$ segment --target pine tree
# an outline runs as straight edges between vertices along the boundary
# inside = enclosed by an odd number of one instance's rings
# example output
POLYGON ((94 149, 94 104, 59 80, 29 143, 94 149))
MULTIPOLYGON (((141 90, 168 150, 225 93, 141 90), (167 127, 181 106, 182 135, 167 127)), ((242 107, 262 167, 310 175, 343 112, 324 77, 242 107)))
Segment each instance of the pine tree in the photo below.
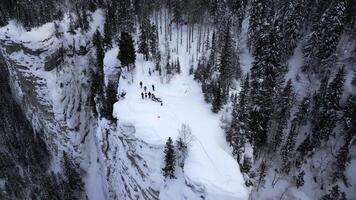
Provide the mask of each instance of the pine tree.
POLYGON ((282 43, 283 49, 282 53, 284 60, 288 59, 292 54, 294 50, 297 46, 297 44, 302 35, 301 31, 305 22, 305 15, 306 17, 305 10, 307 5, 305 1, 295 0, 289 0, 291 1, 286 1, 282 4, 278 15, 281 29, 283 33, 282 43))
POLYGON ((339 179, 345 179, 345 177, 344 173, 348 164, 349 164, 349 141, 347 141, 339 150, 337 154, 336 159, 333 165, 334 166, 333 175, 333 183, 334 183, 339 179))
POLYGON ((247 109, 248 105, 247 106, 248 102, 247 96, 249 91, 249 74, 247 74, 245 79, 241 87, 241 90, 239 96, 238 103, 235 103, 234 106, 232 113, 232 119, 231 124, 228 131, 227 132, 227 141, 230 142, 230 143, 233 148, 233 154, 237 157, 237 161, 240 162, 242 151, 243 153, 243 148, 246 142, 250 141, 250 137, 247 135, 248 131, 247 125, 248 117, 247 109))
POLYGON ((303 67, 303 72, 311 72, 316 74, 323 75, 328 70, 335 60, 335 56, 333 56, 335 52, 343 30, 344 21, 346 6, 345 0, 338 1, 334 1, 330 4, 329 8, 325 11, 315 29, 311 34, 308 41, 303 50, 304 55, 305 59, 305 64, 303 67))
POLYGON ((165 157, 165 166, 166 167, 162 168, 163 175, 165 178, 169 178, 171 179, 175 178, 174 172, 175 174, 176 156, 174 150, 173 142, 171 138, 169 137, 166 143, 165 150, 164 149, 165 157))
POLYGON ((142 20, 140 27, 139 43, 138 52, 144 55, 145 60, 148 60, 149 58, 149 42, 148 39, 150 34, 151 36, 150 30, 151 32, 151 25, 149 20, 148 17, 144 17, 142 20))
POLYGON ((179 166, 180 166, 183 170, 185 161, 188 155, 188 148, 190 144, 193 140, 193 138, 190 127, 188 125, 184 124, 182 124, 181 128, 178 130, 179 134, 175 145, 177 150, 176 153, 177 161, 179 166))
POLYGON ((344 192, 340 191, 339 187, 340 186, 336 185, 329 191, 329 193, 323 196, 320 200, 346 200, 346 194, 344 192))
POLYGON ((290 158, 290 156, 294 151, 295 146, 296 142, 296 138, 298 133, 297 130, 297 125, 296 121, 293 121, 285 144, 282 148, 280 152, 282 161, 284 166, 287 165, 290 158))
POLYGON ((118 58, 121 62, 121 64, 123 67, 127 67, 127 68, 129 72, 131 68, 134 67, 136 59, 136 54, 132 37, 129 33, 125 32, 121 32, 121 37, 119 41, 119 51, 118 58))
POLYGON ((232 49, 233 42, 231 37, 230 28, 230 22, 227 22, 223 37, 223 43, 221 55, 219 61, 219 71, 220 73, 219 82, 221 89, 221 95, 223 99, 223 102, 226 102, 226 100, 229 94, 228 95, 229 88, 233 79, 235 78, 236 72, 236 66, 232 63, 233 59, 232 55, 233 53, 233 47, 232 49))
POLYGON ((79 165, 71 161, 67 154, 64 151, 63 154, 63 158, 62 167, 64 171, 64 174, 66 178, 66 182, 69 187, 65 189, 68 190, 66 193, 71 194, 73 194, 73 197, 79 200, 81 198, 80 194, 75 194, 79 191, 84 191, 84 184, 81 177, 80 173, 78 171, 79 165))
POLYGON ((122 0, 118 1, 114 1, 117 2, 117 14, 116 18, 118 29, 122 32, 124 32, 128 34, 130 33, 134 33, 135 29, 135 21, 134 17, 135 17, 132 5, 130 0, 122 0))
POLYGON ((304 176, 305 174, 304 169, 303 171, 299 173, 297 177, 296 176, 295 184, 297 188, 302 187, 304 184, 304 176))
POLYGON ((262 161, 262 162, 259 168, 258 173, 257 191, 264 185, 266 180, 265 179, 267 174, 267 170, 266 166, 267 168, 265 161, 262 161))
POLYGON ((180 64, 179 59, 177 59, 176 66, 176 73, 180 74, 181 72, 181 68, 180 64))
POLYGON ((89 29, 90 28, 88 18, 87 12, 85 7, 84 6, 82 7, 81 18, 80 16, 81 22, 81 29, 85 32, 87 32, 89 29))
POLYGON ((295 115, 295 120, 298 127, 301 126, 306 125, 308 118, 308 117, 310 113, 310 96, 307 95, 307 96, 303 98, 298 108, 298 112, 295 115))
POLYGON ((156 62, 160 62, 161 58, 160 52, 159 49, 158 38, 158 34, 157 25, 156 27, 153 23, 151 26, 151 30, 149 36, 148 34, 148 39, 150 51, 153 58, 156 62))
MULTIPOLYGON (((293 91, 292 84, 291 80, 289 80, 278 98, 277 102, 276 103, 274 115, 272 118, 271 122, 272 126, 275 126, 274 136, 272 144, 273 150, 276 151, 277 149, 282 143, 284 135, 284 130, 286 127, 288 123, 288 119, 290 118, 290 110, 292 105, 293 91)), ((274 127, 268 127, 273 130, 274 127)))
POLYGON ((265 37, 268 33, 268 29, 265 28, 271 25, 271 14, 272 16, 271 6, 272 4, 270 0, 252 0, 251 5, 250 17, 248 35, 248 42, 249 46, 253 53, 254 55, 256 48, 260 47, 258 43, 257 45, 257 41, 261 38, 265 37))
POLYGON ((93 38, 93 43, 96 48, 96 67, 94 71, 92 72, 91 95, 91 104, 94 115, 95 116, 97 116, 98 112, 96 109, 98 103, 99 111, 100 115, 103 116, 105 111, 104 104, 104 91, 103 86, 105 85, 104 80, 104 54, 103 43, 103 39, 99 31, 97 30, 94 35, 93 38))
POLYGON ((111 48, 112 46, 112 39, 113 33, 111 21, 112 21, 109 11, 106 14, 106 16, 104 26, 104 40, 103 38, 104 46, 107 48, 111 48))
POLYGON ((347 141, 351 141, 356 135, 356 96, 350 95, 347 99, 347 100, 343 109, 343 116, 342 116, 344 128, 346 135, 346 139, 347 141))
POLYGON ((297 152, 299 153, 296 162, 296 166, 299 168, 304 160, 305 156, 307 156, 310 151, 312 151, 312 150, 314 146, 312 143, 311 139, 311 135, 309 134, 299 146, 298 145, 297 152))
POLYGON ((219 112, 221 108, 223 103, 223 99, 220 85, 219 83, 215 83, 211 86, 213 87, 212 91, 213 89, 213 95, 212 110, 214 113, 218 113, 219 112))
POLYGON ((343 94, 343 90, 345 79, 345 74, 344 69, 343 67, 339 69, 339 70, 332 82, 329 84, 327 93, 326 97, 327 105, 328 109, 332 109, 336 111, 340 110, 340 106, 339 102, 341 98, 342 92, 343 94))
POLYGON ((110 81, 109 82, 106 91, 106 115, 105 115, 107 119, 111 120, 112 122, 114 121, 113 112, 113 105, 116 103, 117 99, 117 89, 114 82, 110 81))
POLYGON ((316 147, 320 147, 323 141, 326 141, 331 133, 334 127, 335 121, 332 117, 333 113, 328 109, 326 100, 328 76, 326 76, 322 81, 321 85, 318 91, 314 96, 313 101, 313 106, 311 123, 312 123, 312 144, 314 148, 316 147))

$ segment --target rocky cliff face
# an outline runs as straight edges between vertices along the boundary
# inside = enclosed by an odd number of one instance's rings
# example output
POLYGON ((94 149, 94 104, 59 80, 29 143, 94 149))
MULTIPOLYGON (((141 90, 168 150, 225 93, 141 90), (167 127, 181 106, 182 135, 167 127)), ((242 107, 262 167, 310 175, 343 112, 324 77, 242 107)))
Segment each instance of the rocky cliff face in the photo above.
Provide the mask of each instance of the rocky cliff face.
MULTIPOLYGON (((1 90, 0 154, 0 199, 86 199, 159 199, 160 181, 153 181, 160 176, 160 167, 156 161, 161 155, 161 147, 152 147, 137 139, 133 135, 136 128, 112 124, 104 119, 98 119, 93 116, 89 101, 89 93, 91 81, 90 74, 95 68, 94 61, 95 51, 91 43, 92 34, 96 27, 84 35, 80 33, 75 35, 65 34, 61 36, 55 35, 52 23, 42 26, 46 33, 37 30, 31 34, 43 34, 37 38, 32 38, 25 34, 21 40, 11 35, 11 31, 4 31, 4 37, 0 38, 0 72, 1 90)), ((102 13, 98 11, 95 18, 99 20, 102 13)), ((95 20, 92 24, 100 24, 95 20)), ((60 24, 65 28, 65 24, 60 24)))

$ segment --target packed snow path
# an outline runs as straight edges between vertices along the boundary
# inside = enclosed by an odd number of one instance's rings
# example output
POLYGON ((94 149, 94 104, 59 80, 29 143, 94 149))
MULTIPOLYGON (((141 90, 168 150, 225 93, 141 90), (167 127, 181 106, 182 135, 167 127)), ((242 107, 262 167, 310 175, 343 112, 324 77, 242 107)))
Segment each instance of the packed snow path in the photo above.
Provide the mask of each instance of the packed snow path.
MULTIPOLYGON (((204 102, 203 95, 198 84, 188 74, 188 67, 183 67, 184 62, 182 62, 182 75, 175 75, 169 83, 162 84, 161 79, 155 71, 151 77, 148 72, 149 68, 153 69, 153 63, 144 61, 142 56, 138 56, 133 77, 134 82, 130 84, 131 78, 127 77, 126 81, 120 81, 119 92, 123 91, 127 92, 125 98, 116 103, 114 107, 114 113, 118 118, 119 124, 133 124, 136 129, 136 137, 141 139, 150 144, 157 145, 164 145, 168 137, 176 139, 179 129, 184 122, 191 127, 194 138, 189 150, 189 155, 185 163, 185 175, 194 182, 202 185, 206 188, 209 199, 247 199, 247 191, 244 185, 244 181, 237 163, 231 155, 222 130, 219 125, 220 121, 219 115, 213 114, 210 109, 210 106, 204 102), (152 85, 155 84, 155 96, 163 99, 163 105, 148 98, 142 100, 141 95, 140 80, 152 93, 152 85)), ((108 57, 116 55, 118 49, 114 49, 106 53, 108 57)), ((163 157, 161 161, 163 165, 163 157)))

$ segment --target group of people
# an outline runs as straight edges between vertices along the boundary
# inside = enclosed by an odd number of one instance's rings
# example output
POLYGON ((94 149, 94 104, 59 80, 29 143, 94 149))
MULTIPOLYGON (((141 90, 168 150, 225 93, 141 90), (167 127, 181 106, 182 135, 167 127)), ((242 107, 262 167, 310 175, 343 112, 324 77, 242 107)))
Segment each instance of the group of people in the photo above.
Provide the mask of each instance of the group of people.
POLYGON ((154 101, 160 102, 161 104, 162 107, 163 105, 163 101, 162 103, 161 99, 157 98, 154 94, 153 92, 155 91, 155 87, 156 86, 152 85, 152 92, 150 91, 147 92, 147 86, 143 86, 143 85, 142 81, 139 82, 141 90, 143 87, 144 91, 140 93, 142 94, 141 95, 142 99, 149 98, 153 100, 154 101))

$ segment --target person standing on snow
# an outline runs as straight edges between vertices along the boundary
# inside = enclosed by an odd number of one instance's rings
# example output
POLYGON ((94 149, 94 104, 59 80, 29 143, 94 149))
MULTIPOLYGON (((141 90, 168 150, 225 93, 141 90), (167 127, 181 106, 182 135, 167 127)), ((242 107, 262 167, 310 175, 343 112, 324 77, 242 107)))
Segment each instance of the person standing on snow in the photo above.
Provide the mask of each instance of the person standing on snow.
POLYGON ((152 85, 152 90, 155 91, 155 87, 156 86, 152 85))
POLYGON ((147 93, 145 91, 145 98, 147 98, 147 93))
POLYGON ((142 91, 141 94, 142 99, 144 99, 144 93, 142 91))
POLYGON ((151 92, 148 92, 148 97, 151 98, 151 92))
POLYGON ((144 91, 146 92, 147 91, 147 87, 145 85, 144 87, 144 91))
POLYGON ((140 82, 139 85, 140 83, 140 87, 141 89, 143 84, 141 80, 140 82))

